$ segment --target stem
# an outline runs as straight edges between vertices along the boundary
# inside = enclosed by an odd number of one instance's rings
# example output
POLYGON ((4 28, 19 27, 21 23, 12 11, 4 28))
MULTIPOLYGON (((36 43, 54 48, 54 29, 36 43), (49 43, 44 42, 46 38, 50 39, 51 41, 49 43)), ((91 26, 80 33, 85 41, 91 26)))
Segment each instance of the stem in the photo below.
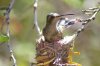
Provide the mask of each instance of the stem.
POLYGON ((34 24, 39 35, 40 37, 42 35, 42 31, 41 33, 38 23, 37 14, 37 12, 38 0, 35 0, 34 3, 34 24))
POLYGON ((98 8, 91 17, 85 20, 81 20, 80 18, 80 22, 83 22, 81 28, 80 28, 71 36, 66 36, 62 39, 58 41, 58 43, 65 44, 67 44, 73 41, 73 39, 74 41, 76 37, 84 30, 85 26, 86 25, 93 20, 94 20, 97 14, 100 10, 100 8, 98 8))
POLYGON ((9 26, 10 22, 9 19, 10 21, 10 16, 9 15, 11 11, 14 4, 15 0, 11 0, 11 1, 8 8, 7 9, 5 15, 5 21, 7 24, 6 33, 9 38, 9 39, 7 43, 8 48, 9 48, 11 58, 10 56, 10 58, 13 62, 13 66, 17 66, 15 57, 14 56, 13 51, 10 44, 10 30, 9 26))
POLYGON ((80 20, 84 23, 82 23, 82 27, 79 29, 78 29, 76 33, 77 35, 78 36, 80 32, 82 32, 84 30, 85 26, 86 25, 93 20, 94 20, 97 14, 100 10, 100 8, 98 8, 91 17, 85 20, 80 20))

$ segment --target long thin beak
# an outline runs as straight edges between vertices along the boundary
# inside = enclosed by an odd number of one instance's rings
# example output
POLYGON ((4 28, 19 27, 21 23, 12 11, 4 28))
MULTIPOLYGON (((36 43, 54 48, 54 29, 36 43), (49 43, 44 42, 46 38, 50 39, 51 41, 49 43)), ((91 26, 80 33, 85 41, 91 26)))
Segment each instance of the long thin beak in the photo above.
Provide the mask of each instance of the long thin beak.
POLYGON ((74 14, 62 14, 57 17, 60 17, 70 15, 76 15, 74 14))

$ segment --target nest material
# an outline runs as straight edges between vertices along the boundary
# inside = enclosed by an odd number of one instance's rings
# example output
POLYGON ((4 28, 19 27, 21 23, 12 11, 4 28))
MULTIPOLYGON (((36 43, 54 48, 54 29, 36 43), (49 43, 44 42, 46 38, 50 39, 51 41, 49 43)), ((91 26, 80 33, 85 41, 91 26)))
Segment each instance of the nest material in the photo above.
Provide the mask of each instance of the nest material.
POLYGON ((38 46, 36 47, 37 51, 37 53, 36 57, 37 55, 36 59, 38 63, 38 66, 40 63, 40 66, 46 66, 47 65, 52 66, 56 66, 56 64, 60 63, 58 64, 64 64, 68 62, 68 56, 70 49, 71 46, 67 45, 65 45, 61 46, 59 43, 55 42, 51 43, 46 42, 42 42, 36 45, 38 46), (56 62, 55 61, 56 59, 57 61, 57 57, 58 58, 62 59, 56 62), (45 65, 41 65, 44 63, 45 65), (55 63, 54 65, 54 61, 55 63), (51 62, 51 60, 52 60, 52 61, 51 62))
POLYGON ((45 39, 45 41, 41 41, 39 44, 38 42, 36 47, 37 53, 36 58, 37 62, 37 66, 70 66, 65 64, 68 63, 69 58, 68 60, 68 58, 70 50, 71 46, 72 48, 71 44, 67 44, 63 45, 57 42, 63 38, 62 33, 57 31, 56 27, 57 21, 61 18, 63 17, 58 17, 51 14, 46 16, 48 17, 47 18, 46 25, 43 30, 43 35, 45 39))

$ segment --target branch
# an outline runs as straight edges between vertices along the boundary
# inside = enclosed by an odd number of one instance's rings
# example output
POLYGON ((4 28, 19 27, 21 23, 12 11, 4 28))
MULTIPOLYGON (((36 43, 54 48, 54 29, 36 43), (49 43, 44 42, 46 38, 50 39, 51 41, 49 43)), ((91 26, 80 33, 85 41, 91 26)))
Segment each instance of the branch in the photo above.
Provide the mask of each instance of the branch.
POLYGON ((40 36, 42 35, 42 31, 41 33, 38 23, 37 16, 37 9, 38 3, 37 5, 38 1, 39 0, 35 0, 34 5, 34 24, 39 35, 40 36))
POLYGON ((10 27, 9 29, 10 20, 9 22, 10 18, 9 15, 11 11, 14 4, 15 0, 11 0, 11 1, 8 8, 6 10, 5 17, 5 21, 7 24, 6 32, 8 37, 9 37, 9 39, 7 43, 9 45, 7 45, 9 49, 10 53, 11 58, 10 56, 10 58, 13 62, 13 66, 17 66, 15 57, 14 56, 10 43, 10 27))
MULTIPOLYGON (((81 28, 76 31, 72 36, 66 36, 62 39, 58 41, 58 43, 63 44, 67 44, 73 41, 74 39, 75 41, 75 39, 80 33, 81 32, 84 30, 85 26, 86 25, 93 20, 94 20, 97 14, 100 10, 100 8, 92 8, 88 10, 88 11, 92 11, 93 9, 93 15, 89 18, 85 20, 83 19, 84 20, 80 19, 79 22, 82 22, 82 24, 81 28)), ((87 10, 85 10, 86 11, 87 13, 87 10)))
POLYGON ((82 32, 84 30, 85 26, 86 25, 93 20, 94 20, 97 14, 100 10, 100 8, 98 8, 94 10, 94 12, 91 17, 85 20, 86 19, 82 20, 81 18, 80 22, 82 22, 82 25, 80 29, 78 29, 76 33, 77 35, 78 36, 80 32, 82 32))

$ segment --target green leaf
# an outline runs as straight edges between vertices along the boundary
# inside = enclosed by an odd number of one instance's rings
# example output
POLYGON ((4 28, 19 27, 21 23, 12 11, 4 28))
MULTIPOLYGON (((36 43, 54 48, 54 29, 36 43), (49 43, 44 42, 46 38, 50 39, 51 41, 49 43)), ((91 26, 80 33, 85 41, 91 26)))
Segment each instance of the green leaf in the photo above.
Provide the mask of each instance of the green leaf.
POLYGON ((9 37, 5 35, 0 35, 0 43, 7 42, 9 39, 9 37))

